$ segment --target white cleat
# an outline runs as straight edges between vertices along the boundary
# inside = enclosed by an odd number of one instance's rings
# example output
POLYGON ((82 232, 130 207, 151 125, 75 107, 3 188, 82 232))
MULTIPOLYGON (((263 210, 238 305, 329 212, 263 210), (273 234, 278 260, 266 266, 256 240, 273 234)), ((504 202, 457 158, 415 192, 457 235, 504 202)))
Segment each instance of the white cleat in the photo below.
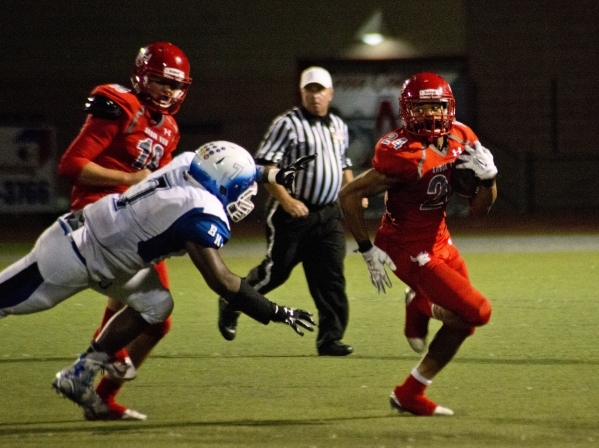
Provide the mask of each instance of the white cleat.
POLYGON ((401 404, 394 392, 392 392, 390 396, 390 402, 391 408, 401 413, 407 412, 417 416, 453 416, 454 412, 450 409, 436 404, 424 396, 416 396, 409 400, 410 406, 405 406, 401 404), (434 404, 435 408, 431 408, 434 404))
POLYGON ((143 421, 147 419, 147 415, 139 412, 132 409, 129 409, 125 410, 121 418, 123 420, 141 420, 143 421))
POLYGON ((105 365, 105 372, 110 378, 123 381, 128 381, 132 380, 136 377, 137 373, 136 369, 131 360, 129 356, 117 359, 114 361, 105 365))
POLYGON ((97 413, 106 412, 107 407, 94 390, 94 379, 97 373, 103 369, 107 355, 100 353, 82 354, 70 367, 60 370, 56 375, 52 385, 59 394, 69 399, 86 410, 90 410, 97 413))
POLYGON ((102 412, 94 412, 88 409, 84 411, 84 418, 89 421, 110 420, 146 421, 147 415, 113 402, 114 403, 106 403, 106 409, 102 412))
POLYGON ((433 415, 440 416, 452 416, 454 415, 454 411, 448 408, 439 405, 438 404, 433 413, 433 415))

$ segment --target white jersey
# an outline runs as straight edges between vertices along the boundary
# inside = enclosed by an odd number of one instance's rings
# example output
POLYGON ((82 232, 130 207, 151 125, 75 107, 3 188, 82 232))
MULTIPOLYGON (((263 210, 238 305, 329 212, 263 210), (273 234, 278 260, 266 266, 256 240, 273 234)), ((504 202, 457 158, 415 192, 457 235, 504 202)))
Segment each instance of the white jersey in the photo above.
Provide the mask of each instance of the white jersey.
POLYGON ((114 268, 131 273, 172 256, 185 254, 185 241, 192 241, 205 247, 221 248, 230 238, 229 221, 223 206, 219 199, 200 186, 187 180, 185 173, 196 153, 186 152, 174 158, 172 162, 129 189, 121 195, 115 194, 106 196, 83 209, 85 225, 72 232, 72 238, 85 262, 90 275, 96 280, 111 279, 114 268))

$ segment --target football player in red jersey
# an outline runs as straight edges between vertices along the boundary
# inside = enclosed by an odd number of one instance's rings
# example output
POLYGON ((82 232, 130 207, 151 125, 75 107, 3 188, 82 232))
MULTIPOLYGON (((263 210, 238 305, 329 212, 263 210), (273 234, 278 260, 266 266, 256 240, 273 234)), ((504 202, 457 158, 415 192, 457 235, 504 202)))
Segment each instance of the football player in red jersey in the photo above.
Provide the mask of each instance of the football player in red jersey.
MULTIPOLYGON (((183 51, 175 45, 165 42, 156 42, 142 48, 136 57, 131 81, 133 89, 116 84, 101 85, 94 88, 85 105, 85 111, 88 115, 80 131, 61 158, 58 168, 59 174, 70 179, 73 183, 71 195, 71 210, 76 211, 110 193, 122 193, 130 186, 140 181, 153 171, 169 163, 180 138, 179 130, 173 115, 179 110, 191 83, 189 61, 183 51)), ((145 415, 117 403, 115 397, 125 381, 135 377, 137 369, 154 347, 170 331, 171 321, 170 316, 165 322, 153 325, 126 348, 119 353, 96 388, 98 394, 108 406, 111 412, 102 415, 86 412, 85 417, 90 420, 107 419, 146 419, 145 415)), ((104 326, 123 306, 117 300, 109 299, 101 324, 93 338, 98 335, 104 326)), ((168 289, 168 277, 165 263, 161 262, 155 266, 162 282, 168 289)))
POLYGON ((433 379, 451 360, 465 339, 473 334, 475 327, 485 325, 491 317, 491 304, 470 282, 466 265, 452 241, 446 225, 445 212, 451 188, 451 176, 459 169, 471 169, 479 181, 478 189, 469 202, 473 216, 486 216, 497 196, 495 182, 497 172, 491 152, 482 146, 473 131, 467 126, 455 120, 455 100, 449 84, 437 74, 424 72, 414 75, 405 82, 399 101, 402 125, 381 138, 374 149, 373 168, 363 173, 341 190, 340 199, 346 223, 354 237, 367 264, 373 285, 384 292, 391 284, 385 269, 386 264, 407 287, 405 334, 411 347, 417 352, 426 354, 403 383, 395 388, 390 397, 391 407, 417 415, 454 415, 452 410, 438 405, 426 397, 424 391, 433 379), (372 245, 370 240, 360 199, 386 192, 386 210, 372 245), (427 349, 428 323, 431 317, 443 322, 427 349))

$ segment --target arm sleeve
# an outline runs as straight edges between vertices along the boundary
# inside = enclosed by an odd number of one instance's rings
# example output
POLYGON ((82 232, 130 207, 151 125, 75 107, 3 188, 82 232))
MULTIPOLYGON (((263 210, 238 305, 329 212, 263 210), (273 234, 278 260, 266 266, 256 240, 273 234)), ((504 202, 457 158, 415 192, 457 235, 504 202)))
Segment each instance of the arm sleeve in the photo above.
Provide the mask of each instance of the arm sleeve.
POLYGON ((249 285, 246 280, 242 278, 239 292, 229 299, 229 302, 234 309, 241 311, 250 317, 265 325, 269 323, 274 317, 277 307, 275 303, 269 300, 249 285))
POLYGON ((75 180, 80 176, 81 171, 86 164, 92 161, 108 147, 110 143, 118 133, 120 120, 108 120, 88 115, 84 124, 79 133, 62 156, 59 162, 58 169, 58 175, 75 180))
POLYGON ((265 172, 265 166, 263 165, 256 165, 256 182, 259 184, 267 183, 268 181, 266 177, 267 176, 265 172))

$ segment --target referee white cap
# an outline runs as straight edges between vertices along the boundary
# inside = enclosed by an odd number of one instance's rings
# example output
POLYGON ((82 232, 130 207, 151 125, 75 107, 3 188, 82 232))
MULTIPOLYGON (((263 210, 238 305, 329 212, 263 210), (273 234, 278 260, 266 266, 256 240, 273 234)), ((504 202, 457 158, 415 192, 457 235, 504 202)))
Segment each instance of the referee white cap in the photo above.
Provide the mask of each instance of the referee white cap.
POLYGON ((311 83, 316 83, 326 88, 332 87, 332 80, 331 76, 328 71, 321 67, 317 67, 313 66, 306 69, 302 72, 300 82, 300 88, 303 88, 307 85, 311 83))

